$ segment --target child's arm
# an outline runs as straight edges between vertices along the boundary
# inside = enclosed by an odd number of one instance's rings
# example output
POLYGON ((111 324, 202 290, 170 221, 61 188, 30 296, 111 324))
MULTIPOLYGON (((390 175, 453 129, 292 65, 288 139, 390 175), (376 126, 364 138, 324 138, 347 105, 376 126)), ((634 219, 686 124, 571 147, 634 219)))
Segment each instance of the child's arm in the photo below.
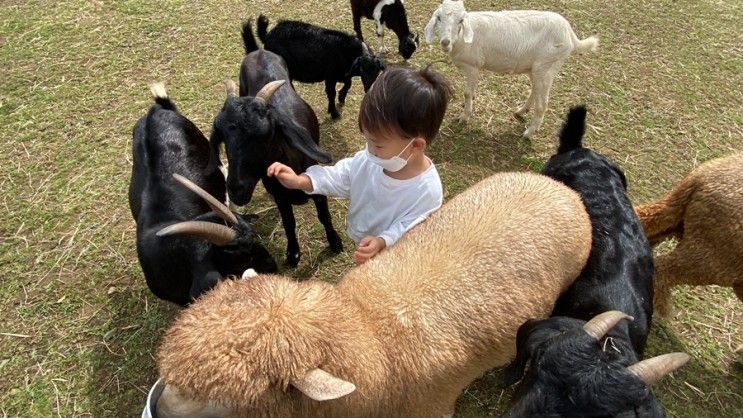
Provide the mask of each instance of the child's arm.
POLYGON ((322 166, 316 165, 309 167, 304 174, 311 180, 314 190, 307 193, 319 194, 333 197, 346 198, 350 198, 351 177, 353 162, 354 158, 346 158, 339 161, 333 166, 322 166))
POLYGON ((309 176, 305 174, 297 175, 292 168, 278 162, 275 162, 268 167, 267 172, 267 177, 274 177, 285 187, 291 189, 299 189, 309 193, 313 192, 313 183, 309 176))

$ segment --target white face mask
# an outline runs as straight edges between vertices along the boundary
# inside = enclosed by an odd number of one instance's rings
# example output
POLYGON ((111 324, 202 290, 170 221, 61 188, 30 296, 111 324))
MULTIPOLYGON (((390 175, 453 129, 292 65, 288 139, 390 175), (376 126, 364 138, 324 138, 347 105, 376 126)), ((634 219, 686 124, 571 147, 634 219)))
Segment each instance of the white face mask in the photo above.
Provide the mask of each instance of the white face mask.
POLYGON ((406 159, 401 158, 400 156, 412 143, 415 139, 414 137, 401 151, 399 154, 388 159, 383 159, 375 156, 369 152, 369 147, 368 142, 366 146, 366 151, 367 157, 371 162, 381 167, 385 170, 389 172, 395 172, 399 171, 404 168, 412 154, 406 159))

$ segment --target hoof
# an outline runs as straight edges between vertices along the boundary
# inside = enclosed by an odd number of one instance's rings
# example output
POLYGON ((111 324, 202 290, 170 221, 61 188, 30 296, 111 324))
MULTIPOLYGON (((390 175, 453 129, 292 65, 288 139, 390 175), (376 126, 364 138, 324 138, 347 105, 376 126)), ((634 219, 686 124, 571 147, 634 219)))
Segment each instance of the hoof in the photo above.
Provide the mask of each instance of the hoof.
POLYGON ((286 257, 287 255, 286 261, 288 265, 292 267, 296 267, 298 265, 300 258, 300 252, 292 253, 287 252, 286 257))
MULTIPOLYGON (((522 113, 516 112, 515 112, 512 114, 515 119, 521 122, 524 122, 525 120, 525 119, 522 113)), ((524 113, 526 113, 525 111, 524 113)))
POLYGON ((333 252, 337 254, 342 252, 343 251, 343 247, 342 240, 336 235, 337 236, 328 239, 329 244, 330 248, 333 252))
POLYGON ((460 123, 461 123, 465 124, 469 122, 470 116, 463 112, 457 117, 457 121, 460 123))

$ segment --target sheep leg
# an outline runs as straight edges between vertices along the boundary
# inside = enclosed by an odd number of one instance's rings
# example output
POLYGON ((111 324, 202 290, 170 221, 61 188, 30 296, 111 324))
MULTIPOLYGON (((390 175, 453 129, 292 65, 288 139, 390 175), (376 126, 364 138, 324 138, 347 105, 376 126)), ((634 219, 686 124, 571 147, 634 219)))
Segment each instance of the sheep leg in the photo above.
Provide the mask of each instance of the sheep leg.
POLYGON ((534 82, 531 73, 528 74, 530 81, 530 91, 527 99, 525 103, 514 113, 514 117, 521 121, 524 121, 523 115, 527 113, 532 105, 534 100, 534 93, 533 84, 534 82))
POLYGON ((347 78, 349 79, 345 80, 343 85, 338 94, 338 101, 340 105, 341 105, 345 104, 345 100, 348 92, 351 87, 352 83, 352 78, 347 78))
POLYGON ((463 112, 459 115, 458 120, 463 123, 467 122, 473 114, 473 108, 474 92, 478 82, 479 74, 479 69, 468 66, 461 66, 460 69, 465 75, 467 83, 465 90, 465 98, 463 112))
POLYGON ((332 251, 339 254, 343 249, 342 241, 332 225, 332 218, 329 211, 327 197, 320 195, 312 195, 312 198, 315 204, 318 216, 318 218, 325 229, 327 240, 332 251))
POLYGON ((555 68, 559 69, 561 64, 557 65, 554 64, 546 69, 537 69, 532 72, 532 91, 530 94, 534 95, 533 101, 535 110, 533 118, 530 125, 522 135, 526 138, 531 138, 538 130, 543 120, 548 103, 549 93, 554 77, 556 73, 555 68))
POLYGON ((286 254, 287 262, 291 267, 296 267, 300 258, 300 251, 296 233, 296 223, 291 203, 287 201, 276 199, 276 203, 279 210, 283 226, 287 240, 287 247, 286 254))
POLYGON ((328 111, 330 114, 332 119, 337 119, 340 115, 336 108, 335 103, 336 93, 335 89, 336 81, 326 80, 325 83, 325 89, 328 100, 328 111))

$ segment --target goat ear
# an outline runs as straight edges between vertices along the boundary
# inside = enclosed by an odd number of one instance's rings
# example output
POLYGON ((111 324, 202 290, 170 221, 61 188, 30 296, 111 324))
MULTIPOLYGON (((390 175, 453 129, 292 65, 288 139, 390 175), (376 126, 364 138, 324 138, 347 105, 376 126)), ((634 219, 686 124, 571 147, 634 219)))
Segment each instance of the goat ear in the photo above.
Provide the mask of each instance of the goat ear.
POLYGON ((222 166, 220 158, 220 144, 224 142, 220 131, 217 126, 217 121, 215 120, 213 124, 212 130, 209 141, 211 150, 211 155, 209 160, 214 159, 213 163, 220 167, 222 166))
POLYGON ((468 44, 473 42, 474 34, 467 14, 465 14, 462 21, 463 29, 463 38, 464 42, 468 44))
POLYGON ((301 152, 308 157, 322 163, 330 163, 332 159, 330 154, 321 149, 315 142, 308 131, 303 127, 291 120, 287 121, 282 120, 278 122, 278 126, 293 147, 301 152))
POLYGON ((349 70, 345 75, 346 78, 350 78, 354 76, 359 76, 360 74, 360 64, 359 64, 361 57, 357 57, 352 63, 352 64, 349 70))
POLYGON ((436 10, 427 24, 424 31, 425 35, 425 40, 427 44, 431 44, 433 42, 434 36, 434 30, 438 13, 438 10, 436 10))

